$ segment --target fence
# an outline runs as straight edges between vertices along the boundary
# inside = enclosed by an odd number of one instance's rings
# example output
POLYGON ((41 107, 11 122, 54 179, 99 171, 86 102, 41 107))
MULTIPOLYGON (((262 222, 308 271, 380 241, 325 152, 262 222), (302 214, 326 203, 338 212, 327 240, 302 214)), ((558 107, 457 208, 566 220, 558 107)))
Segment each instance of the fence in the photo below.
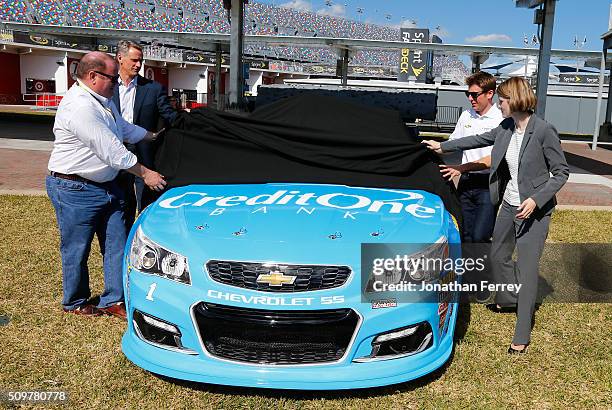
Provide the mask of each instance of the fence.
POLYGON ((455 106, 437 106, 437 111, 435 120, 431 121, 425 120, 421 121, 419 124, 423 130, 450 131, 454 128, 462 112, 463 108, 455 106))
POLYGON ((56 109, 60 102, 63 97, 62 95, 58 95, 54 93, 31 93, 27 94, 23 94, 23 101, 27 104, 36 106, 36 109, 44 110, 51 109, 56 109))

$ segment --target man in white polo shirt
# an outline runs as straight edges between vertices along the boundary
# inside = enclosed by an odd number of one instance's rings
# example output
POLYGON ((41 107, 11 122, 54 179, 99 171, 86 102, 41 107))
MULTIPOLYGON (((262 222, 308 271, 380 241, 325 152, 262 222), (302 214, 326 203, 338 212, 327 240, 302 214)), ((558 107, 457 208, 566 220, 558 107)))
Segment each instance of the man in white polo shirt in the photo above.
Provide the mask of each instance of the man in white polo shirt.
POLYGON ((135 155, 125 148, 123 141, 134 143, 143 140, 154 140, 158 135, 124 121, 112 102, 113 91, 118 79, 118 68, 114 58, 104 53, 91 51, 81 59, 77 68, 78 81, 69 89, 58 108, 54 125, 55 142, 48 166, 49 174, 46 178, 47 193, 55 209, 61 242, 60 246, 63 276, 63 306, 64 312, 82 315, 95 315, 107 314, 125 318, 125 308, 123 304, 122 262, 126 236, 124 221, 122 192, 114 180, 120 170, 125 170, 142 178, 151 189, 162 190, 166 184, 163 176, 138 163, 135 155), (90 294, 87 262, 94 234, 97 234, 103 258, 105 287, 97 307, 87 304, 90 294))
MULTIPOLYGON (((452 178, 460 175, 458 190, 462 206, 463 226, 463 243, 474 244, 463 247, 469 251, 463 252, 469 257, 479 257, 485 252, 488 245, 480 245, 490 243, 495 221, 495 209, 491 202, 489 191, 489 174, 491 147, 486 147, 463 151, 462 164, 457 166, 441 166, 442 173, 445 177, 452 178)), ((498 126, 503 119, 501 111, 493 102, 496 86, 495 78, 490 74, 483 72, 478 72, 466 78, 468 89, 465 93, 472 107, 462 113, 449 140, 457 139, 472 135, 482 134, 498 126)), ((475 282, 480 285, 479 281, 487 278, 483 275, 472 275, 470 282, 475 282)), ((479 295, 476 299, 480 299, 483 295, 479 295)))

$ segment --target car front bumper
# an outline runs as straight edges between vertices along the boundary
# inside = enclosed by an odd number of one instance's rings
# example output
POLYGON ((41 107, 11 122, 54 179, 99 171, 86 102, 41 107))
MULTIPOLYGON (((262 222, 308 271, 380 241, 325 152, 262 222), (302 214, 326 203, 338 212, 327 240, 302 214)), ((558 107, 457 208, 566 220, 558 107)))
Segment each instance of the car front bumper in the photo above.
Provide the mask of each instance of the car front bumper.
MULTIPOLYGON (((457 313, 456 303, 450 303, 443 333, 440 329, 439 303, 427 303, 399 304, 392 308, 373 309, 369 303, 363 303, 358 295, 332 307, 349 308, 358 313, 360 319, 348 349, 342 358, 335 362, 310 364, 268 365, 231 361, 211 355, 204 347, 193 314, 194 306, 201 302, 221 303, 217 300, 210 300, 193 286, 186 286, 153 276, 132 272, 126 287, 128 303, 128 327, 123 337, 122 348, 127 358, 138 366, 154 373, 178 379, 225 385, 279 389, 322 390, 331 390, 374 387, 399 383, 415 379, 432 372, 443 365, 450 357, 453 347, 453 337, 457 313), (358 362, 354 359, 367 357, 372 349, 372 340, 376 335, 425 321, 429 322, 433 335, 433 341, 430 347, 419 353, 401 358, 358 362), (175 325, 181 331, 181 341, 186 350, 182 352, 158 347, 146 341, 137 333, 133 321, 134 309, 175 325), (151 294, 151 286, 155 282, 155 292, 151 294)), ((331 308, 314 304, 307 308, 313 310, 331 308)), ((333 289, 324 294, 335 294, 333 289)), ((253 306, 242 304, 245 309, 253 306)), ((228 305, 237 303, 223 302, 228 305)))

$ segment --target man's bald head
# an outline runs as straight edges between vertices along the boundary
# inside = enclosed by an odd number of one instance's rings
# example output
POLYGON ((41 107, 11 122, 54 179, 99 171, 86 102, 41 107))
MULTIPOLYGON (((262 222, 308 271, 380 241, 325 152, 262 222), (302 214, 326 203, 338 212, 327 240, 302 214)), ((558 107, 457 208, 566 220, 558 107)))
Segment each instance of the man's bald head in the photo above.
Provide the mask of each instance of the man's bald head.
POLYGON ((89 71, 105 71, 109 62, 114 62, 114 59, 109 55, 105 53, 96 51, 85 54, 80 60, 77 67, 76 74, 79 79, 83 80, 89 71))
POLYGON ((82 57, 77 67, 76 73, 80 82, 88 87, 96 93, 110 99, 113 95, 118 76, 118 66, 115 60, 108 54, 96 51, 89 53, 82 57))

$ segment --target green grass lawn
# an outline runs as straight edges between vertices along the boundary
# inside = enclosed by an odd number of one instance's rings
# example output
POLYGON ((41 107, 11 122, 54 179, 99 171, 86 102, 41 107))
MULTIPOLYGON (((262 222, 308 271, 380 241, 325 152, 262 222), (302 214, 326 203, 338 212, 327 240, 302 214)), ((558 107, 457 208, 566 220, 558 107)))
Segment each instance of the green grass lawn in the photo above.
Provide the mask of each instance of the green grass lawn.
MULTIPOLYGON (((361 409, 380 408, 542 408, 612 408, 612 304, 545 304, 538 310, 529 354, 519 357, 510 357, 505 353, 514 329, 514 316, 494 314, 479 305, 464 306, 460 312, 467 329, 456 344, 454 355, 446 367, 428 377, 409 383, 383 388, 344 392, 287 392, 223 387, 165 380, 132 365, 122 354, 119 343, 126 324, 112 317, 88 318, 62 314, 61 309, 61 271, 56 224, 51 205, 45 197, 0 196, 0 314, 10 318, 8 325, 0 326, 0 390, 64 390, 70 394, 70 408, 266 408, 357 408, 361 409)), ((549 239, 555 242, 612 242, 612 212, 559 211, 554 216, 549 239)), ((95 245, 90 262, 93 292, 98 295, 102 289, 101 261, 95 245)))

